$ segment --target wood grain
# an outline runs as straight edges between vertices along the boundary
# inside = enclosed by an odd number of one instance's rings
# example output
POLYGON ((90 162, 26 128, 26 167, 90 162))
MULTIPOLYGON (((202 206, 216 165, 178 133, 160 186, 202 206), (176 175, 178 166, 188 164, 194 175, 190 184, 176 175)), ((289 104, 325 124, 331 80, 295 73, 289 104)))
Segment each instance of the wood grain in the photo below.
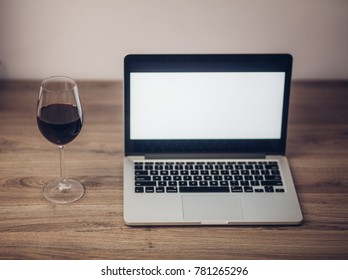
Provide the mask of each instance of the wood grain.
POLYGON ((123 150, 123 95, 121 82, 104 82, 82 81, 79 85, 85 120, 81 134, 66 147, 66 175, 82 182, 87 194, 80 200, 70 205, 54 205, 45 200, 42 195, 43 185, 59 175, 58 149, 40 136, 35 117, 36 100, 40 83, 36 81, 0 81, 0 259, 348 259, 348 82, 293 82, 289 122, 287 151, 305 220, 301 226, 243 226, 227 227, 219 226, 129 227, 123 224, 123 172, 122 168, 123 150))

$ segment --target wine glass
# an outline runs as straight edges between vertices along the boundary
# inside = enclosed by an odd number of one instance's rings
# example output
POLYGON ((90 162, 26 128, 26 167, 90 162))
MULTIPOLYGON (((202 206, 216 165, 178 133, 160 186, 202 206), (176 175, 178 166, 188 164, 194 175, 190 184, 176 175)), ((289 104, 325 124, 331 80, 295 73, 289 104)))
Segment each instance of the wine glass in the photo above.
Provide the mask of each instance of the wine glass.
POLYGON ((44 137, 53 144, 58 145, 60 157, 60 178, 48 183, 43 190, 44 197, 51 202, 59 204, 73 202, 82 197, 84 193, 84 187, 78 182, 74 180, 65 178, 64 161, 64 146, 77 137, 81 130, 83 122, 82 112, 77 85, 75 81, 68 77, 62 76, 54 76, 44 80, 41 85, 37 105, 37 122, 39 130, 44 137))

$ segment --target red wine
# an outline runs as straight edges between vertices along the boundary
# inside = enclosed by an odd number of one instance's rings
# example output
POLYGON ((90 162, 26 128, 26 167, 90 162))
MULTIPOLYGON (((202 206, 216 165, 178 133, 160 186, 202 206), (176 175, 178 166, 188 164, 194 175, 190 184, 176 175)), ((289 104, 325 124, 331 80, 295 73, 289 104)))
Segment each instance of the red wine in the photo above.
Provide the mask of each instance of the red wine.
POLYGON ((51 104, 40 109, 37 119, 38 126, 40 131, 45 138, 51 142, 57 145, 64 145, 72 141, 78 135, 81 130, 82 126, 82 116, 76 106, 69 104, 51 104))

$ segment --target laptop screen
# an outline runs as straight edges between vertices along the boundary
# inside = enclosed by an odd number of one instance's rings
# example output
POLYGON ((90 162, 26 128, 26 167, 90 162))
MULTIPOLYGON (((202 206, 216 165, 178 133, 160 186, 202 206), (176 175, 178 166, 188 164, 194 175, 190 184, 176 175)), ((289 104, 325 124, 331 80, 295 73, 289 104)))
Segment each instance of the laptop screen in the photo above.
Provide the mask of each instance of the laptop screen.
POLYGON ((262 54, 168 55, 134 55, 126 55, 124 63, 125 147, 125 155, 201 153, 220 154, 254 153, 261 154, 285 154, 287 124, 292 64, 292 56, 287 54, 262 54))
POLYGON ((130 74, 130 138, 134 140, 156 140, 205 139, 280 139, 281 135, 282 114, 285 77, 285 72, 181 72, 149 73, 139 72, 130 74))

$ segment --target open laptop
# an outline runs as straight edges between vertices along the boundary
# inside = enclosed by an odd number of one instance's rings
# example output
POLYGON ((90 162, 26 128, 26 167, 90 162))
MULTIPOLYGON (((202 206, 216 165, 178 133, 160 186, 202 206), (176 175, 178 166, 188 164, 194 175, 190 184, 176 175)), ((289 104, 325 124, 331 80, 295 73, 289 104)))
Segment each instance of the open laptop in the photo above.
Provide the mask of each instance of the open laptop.
POLYGON ((300 224, 303 218, 285 153, 288 112, 292 64, 292 56, 287 54, 253 54, 235 55, 226 54, 222 55, 127 55, 124 61, 125 141, 124 180, 124 222, 129 225, 232 225, 255 224, 300 224))

